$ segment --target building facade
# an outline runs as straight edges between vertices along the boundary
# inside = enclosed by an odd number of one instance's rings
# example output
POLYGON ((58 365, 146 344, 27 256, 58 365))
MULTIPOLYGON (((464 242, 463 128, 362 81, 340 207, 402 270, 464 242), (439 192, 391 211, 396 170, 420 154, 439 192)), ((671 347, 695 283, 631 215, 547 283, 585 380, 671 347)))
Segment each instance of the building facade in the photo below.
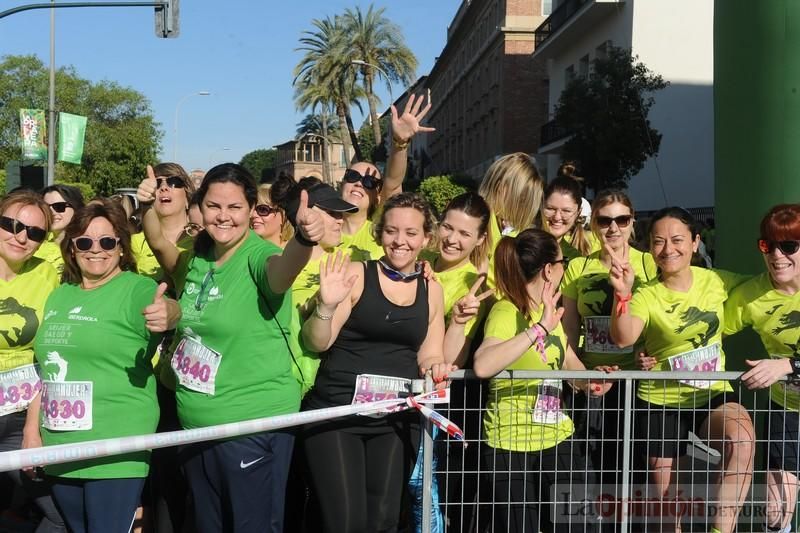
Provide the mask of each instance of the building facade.
POLYGON ((335 185, 340 182, 348 165, 353 156, 353 149, 349 150, 349 154, 345 153, 345 146, 339 142, 331 142, 327 145, 328 157, 323 159, 323 144, 321 136, 314 134, 307 134, 300 137, 275 146, 277 153, 275 172, 277 177, 283 174, 291 176, 296 180, 310 176, 335 185), (324 166, 326 166, 330 177, 326 180, 324 166))
MULTIPOLYGON (((655 102, 648 117, 653 127, 663 135, 657 159, 650 158, 641 172, 629 181, 629 192, 638 210, 655 210, 670 204, 693 208, 711 206, 714 202, 713 56, 713 0, 671 0, 667 2, 648 0, 554 0, 552 13, 536 31, 536 46, 533 57, 546 63, 548 75, 548 120, 552 118, 562 90, 573 77, 588 75, 594 59, 602 55, 609 45, 629 49, 651 70, 669 82, 669 86, 655 94, 655 102)), ((542 141, 537 158, 551 178, 558 167, 566 132, 560 131, 557 124, 548 121, 542 128, 542 141)))

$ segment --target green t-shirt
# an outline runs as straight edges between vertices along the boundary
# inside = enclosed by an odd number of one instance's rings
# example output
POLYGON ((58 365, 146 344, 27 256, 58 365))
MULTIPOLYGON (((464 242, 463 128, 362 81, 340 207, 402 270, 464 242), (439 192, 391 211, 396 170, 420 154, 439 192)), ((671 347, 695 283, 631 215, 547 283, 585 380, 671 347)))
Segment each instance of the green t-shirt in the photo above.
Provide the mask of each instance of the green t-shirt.
POLYGON ((310 260, 297 277, 292 286, 292 301, 294 309, 292 324, 292 351, 298 363, 292 365, 294 375, 301 386, 303 396, 313 386, 320 362, 320 357, 316 352, 306 349, 302 339, 301 331, 304 318, 301 314, 301 308, 319 291, 320 275, 320 263, 327 256, 323 255, 319 258, 310 260))
POLYGON ((63 273, 64 265, 63 257, 61 251, 60 244, 55 241, 55 236, 52 232, 48 232, 47 238, 41 245, 34 255, 36 257, 42 258, 54 267, 59 276, 63 273))
POLYGON ((374 226, 373 221, 368 219, 362 225, 354 234, 341 234, 342 241, 337 249, 349 252, 352 261, 364 261, 380 259, 384 254, 383 248, 376 242, 373 233, 374 226))
POLYGON ((136 260, 137 265, 137 269, 139 273, 155 280, 160 280, 164 277, 161 267, 146 240, 143 232, 141 232, 131 235, 131 244, 132 252, 136 260))
MULTIPOLYGON (((785 358, 800 357, 800 292, 793 295, 784 294, 774 289, 767 273, 763 273, 738 286, 731 294, 725 305, 725 334, 733 334, 749 326, 757 332, 767 353, 773 358, 785 358)), ((781 381, 771 385, 770 394, 772 400, 789 410, 800 411, 800 387, 786 381, 781 381)))
MULTIPOLYGON (((569 264, 561 285, 562 295, 576 302, 581 321, 581 331, 585 339, 587 328, 591 330, 580 357, 588 369, 600 365, 617 365, 624 370, 636 370, 635 363, 631 348, 619 349, 611 341, 608 331, 613 302, 613 290, 609 282, 609 273, 600 260, 600 252, 595 252, 589 256, 573 260, 569 264)), ((630 248, 629 261, 633 267, 636 278, 635 288, 658 275, 652 255, 630 248)))
POLYGON ((217 267, 211 254, 204 256, 188 251, 192 258, 183 262, 188 270, 184 275, 176 274, 184 289, 180 298, 182 316, 175 339, 193 348, 175 353, 189 355, 190 367, 174 371, 179 380, 176 391, 179 418, 184 428, 194 428, 284 414, 299 411, 300 387, 292 373, 292 360, 286 345, 291 346, 292 300, 290 291, 276 295, 269 287, 266 262, 269 257, 282 252, 275 244, 264 241, 251 230, 244 242, 222 266, 217 267), (193 389, 185 385, 190 378, 194 380, 193 389))
MULTIPOLYGON (((669 371, 673 369, 719 371, 725 371, 725 355, 721 345, 724 322, 724 305, 730 291, 742 281, 743 277, 723 271, 691 267, 693 279, 691 289, 687 292, 679 292, 667 288, 657 278, 642 286, 635 292, 629 305, 630 313, 644 322, 643 336, 645 351, 658 361, 653 371, 669 371)), ((680 383, 676 380, 649 380, 639 382, 638 397, 652 404, 685 407, 694 407, 706 404, 710 399, 724 391, 732 391, 731 386, 725 381, 702 382, 695 380, 689 384, 680 383)))
POLYGON ((0 280, 0 371, 5 371, 34 363, 34 339, 43 317, 43 311, 47 298, 58 285, 58 276, 54 268, 42 258, 34 257, 26 262, 20 272, 10 281, 0 280))
MULTIPOLYGON (((142 310, 153 301, 156 285, 152 280, 131 272, 121 272, 101 286, 91 290, 82 290, 79 285, 65 284, 53 291, 45 307, 45 316, 36 338, 35 349, 42 379, 57 382, 91 382, 91 430, 52 430, 41 427, 43 443, 48 446, 115 437, 155 433, 159 417, 155 378, 150 359, 161 336, 150 333, 146 328, 142 310)), ((46 470, 49 475, 86 479, 144 477, 148 473, 150 452, 142 451, 133 453, 47 466, 46 470)), ((64 402, 51 400, 58 416, 66 417, 64 402)), ((42 422, 46 418, 45 411, 52 408, 42 403, 42 422)))
MULTIPOLYGON (((523 452, 537 451, 551 448, 570 437, 574 430, 572 420, 561 410, 559 389, 563 386, 561 380, 521 379, 491 379, 486 408, 483 419, 484 437, 488 445, 494 448, 523 452), (550 409, 542 411, 546 396, 551 398, 550 409)), ((533 325, 542 317, 540 312, 529 321, 509 300, 499 300, 489 312, 485 327, 485 338, 491 337, 504 341, 512 338, 533 325)), ((545 340, 546 363, 533 345, 506 370, 560 370, 565 358, 567 343, 566 337, 560 324, 545 340)))

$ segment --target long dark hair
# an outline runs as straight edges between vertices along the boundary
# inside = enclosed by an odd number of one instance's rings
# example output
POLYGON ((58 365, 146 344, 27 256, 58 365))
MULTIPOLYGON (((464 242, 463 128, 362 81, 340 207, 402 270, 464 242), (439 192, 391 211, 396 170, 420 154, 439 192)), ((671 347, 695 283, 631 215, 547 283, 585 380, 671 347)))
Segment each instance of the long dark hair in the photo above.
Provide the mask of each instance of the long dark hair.
POLYGON ((470 258, 471 263, 477 267, 481 267, 487 258, 490 244, 487 233, 488 225, 490 221, 491 211, 486 201, 476 192, 469 191, 453 198, 447 205, 444 210, 441 217, 442 222, 450 210, 460 211, 473 218, 479 219, 478 234, 484 237, 483 243, 477 245, 471 253, 470 258))

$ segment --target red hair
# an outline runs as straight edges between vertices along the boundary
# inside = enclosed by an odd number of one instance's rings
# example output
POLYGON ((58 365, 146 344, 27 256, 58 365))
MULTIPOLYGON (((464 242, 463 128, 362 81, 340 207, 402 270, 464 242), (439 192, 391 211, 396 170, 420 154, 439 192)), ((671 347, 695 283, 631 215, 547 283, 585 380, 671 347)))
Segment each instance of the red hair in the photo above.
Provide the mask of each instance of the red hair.
POLYGON ((760 238, 771 241, 800 240, 800 204, 781 204, 773 207, 763 218, 760 225, 760 238))

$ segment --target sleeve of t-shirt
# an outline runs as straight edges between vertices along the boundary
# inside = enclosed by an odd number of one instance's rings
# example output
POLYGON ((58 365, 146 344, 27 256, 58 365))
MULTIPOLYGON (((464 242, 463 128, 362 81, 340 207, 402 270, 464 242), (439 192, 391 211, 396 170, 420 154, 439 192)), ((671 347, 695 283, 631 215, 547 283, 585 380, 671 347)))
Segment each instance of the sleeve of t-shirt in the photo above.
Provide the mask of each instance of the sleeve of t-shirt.
POLYGON ((578 264, 583 262, 581 261, 573 261, 569 263, 561 285, 561 291, 563 295, 573 300, 577 300, 578 298, 577 280, 580 276, 581 271, 583 266, 578 264))
POLYGON ((738 286, 752 278, 752 275, 734 273, 726 270, 716 269, 712 270, 719 276, 723 283, 725 291, 729 294, 738 286))
MULTIPOLYGON (((278 246, 270 242, 262 241, 251 252, 248 257, 249 268, 252 276, 261 293, 270 298, 283 297, 276 294, 270 288, 268 280, 268 270, 267 261, 269 257, 283 252, 278 246)), ((288 290, 286 294, 290 294, 288 290)))
POLYGON ((644 252, 641 259, 642 263, 643 272, 646 282, 656 278, 658 273, 658 269, 654 259, 652 255, 648 252, 644 252))
POLYGON ((153 303, 156 290, 158 286, 155 281, 142 275, 137 275, 137 279, 132 284, 131 293, 129 296, 129 323, 134 331, 141 334, 146 340, 151 337, 151 333, 146 327, 146 322, 142 312, 147 306, 153 303))
POLYGON ((644 322, 645 329, 649 323, 651 305, 653 307, 655 303, 652 294, 652 288, 645 286, 634 291, 631 300, 628 305, 628 308, 631 315, 640 319, 644 322))
POLYGON ((518 334, 516 316, 517 312, 513 305, 504 299, 495 304, 489 312, 484 329, 484 338, 493 337, 504 341, 513 337, 518 334))
POLYGON ((747 305, 751 299, 748 289, 752 283, 747 283, 741 285, 734 289, 724 304, 724 335, 731 335, 740 331, 750 325, 747 310, 747 305))

